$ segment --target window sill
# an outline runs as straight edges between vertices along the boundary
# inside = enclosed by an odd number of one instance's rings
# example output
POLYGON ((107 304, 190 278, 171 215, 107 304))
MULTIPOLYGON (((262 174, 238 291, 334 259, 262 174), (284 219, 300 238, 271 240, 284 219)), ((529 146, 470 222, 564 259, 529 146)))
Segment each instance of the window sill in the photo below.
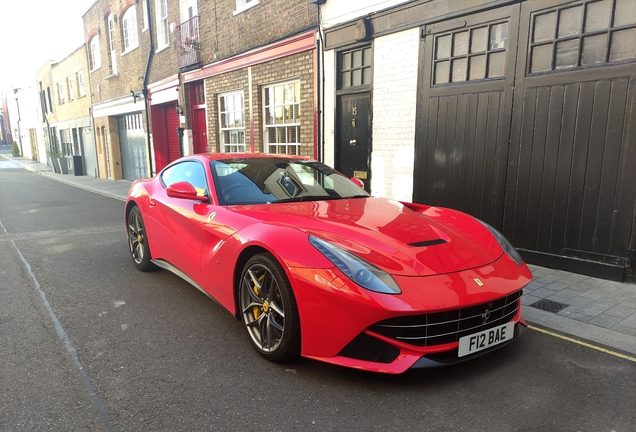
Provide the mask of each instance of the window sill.
POLYGON ((119 74, 111 74, 104 78, 104 80, 108 80, 119 77, 119 74))
POLYGON ((157 54, 165 50, 171 46, 169 44, 161 47, 159 47, 155 50, 155 54, 157 54))
POLYGON ((233 14, 235 16, 251 8, 260 4, 260 0, 256 0, 256 1, 251 2, 248 4, 234 11, 233 14))
POLYGON ((133 51, 139 47, 139 45, 137 45, 135 46, 130 48, 121 53, 120 57, 123 57, 129 53, 133 51))
POLYGON ((92 73, 100 69, 101 67, 101 65, 95 68, 90 70, 89 73, 92 73))

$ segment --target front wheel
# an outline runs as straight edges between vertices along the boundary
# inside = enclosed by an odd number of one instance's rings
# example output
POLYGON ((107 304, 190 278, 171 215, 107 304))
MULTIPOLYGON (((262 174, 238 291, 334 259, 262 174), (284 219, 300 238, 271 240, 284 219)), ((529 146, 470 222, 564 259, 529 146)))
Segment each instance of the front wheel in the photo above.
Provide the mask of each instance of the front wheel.
POLYGON ((133 206, 128 213, 127 222, 127 234, 131 256, 134 264, 140 271, 150 271, 154 266, 151 260, 151 256, 148 244, 147 235, 141 213, 137 206, 133 206))
POLYGON ((270 253, 261 253, 251 258, 246 264, 242 273, 240 289, 240 302, 242 319, 252 344, 261 355, 271 361, 280 362, 298 357, 300 353, 300 323, 296 301, 289 281, 283 269, 277 260, 270 253))

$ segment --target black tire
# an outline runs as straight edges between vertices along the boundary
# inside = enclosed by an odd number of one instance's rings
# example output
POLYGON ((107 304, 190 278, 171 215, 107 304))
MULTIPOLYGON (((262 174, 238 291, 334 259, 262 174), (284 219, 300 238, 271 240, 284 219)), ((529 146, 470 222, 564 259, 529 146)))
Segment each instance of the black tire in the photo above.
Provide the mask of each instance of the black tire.
POLYGON ((301 345, 300 326, 297 304, 289 281, 279 262, 270 253, 260 253, 249 259, 244 268, 241 276, 239 289, 241 316, 251 342, 260 355, 271 361, 278 362, 299 358, 301 345))
POLYGON ((135 266, 142 271, 149 271, 154 269, 154 265, 151 261, 151 256, 148 244, 147 235, 141 212, 137 206, 133 206, 128 213, 127 222, 127 235, 131 257, 135 266))

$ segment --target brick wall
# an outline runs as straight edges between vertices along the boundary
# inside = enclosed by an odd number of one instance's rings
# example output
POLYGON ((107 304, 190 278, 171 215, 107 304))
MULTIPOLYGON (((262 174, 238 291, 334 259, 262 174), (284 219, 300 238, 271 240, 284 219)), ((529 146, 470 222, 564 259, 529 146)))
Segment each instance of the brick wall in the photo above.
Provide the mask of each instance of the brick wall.
POLYGON ((199 1, 201 52, 203 64, 208 64, 284 38, 311 28, 316 28, 318 24, 317 6, 310 4, 308 0, 261 0, 259 4, 234 15, 236 8, 236 0, 199 1))
MULTIPOLYGON (((83 45, 65 58, 52 66, 50 73, 52 86, 51 90, 52 92, 51 97, 54 111, 57 121, 71 120, 89 116, 90 100, 90 88, 88 82, 88 66, 85 46, 83 45), (79 84, 77 78, 77 71, 83 71, 85 82, 84 88, 85 92, 84 96, 79 96, 79 84), (59 86, 59 82, 63 84, 65 100, 63 104, 59 104, 58 92, 59 86), (72 80, 72 99, 69 99, 68 79, 72 80)), ((42 86, 45 87, 44 81, 42 86)))
POLYGON ((412 201, 416 102, 419 41, 419 28, 414 29, 374 39, 373 97, 373 149, 371 159, 372 179, 371 190, 372 194, 407 201, 412 201))
MULTIPOLYGON (((314 157, 314 94, 313 71, 313 51, 306 51, 255 65, 251 67, 252 79, 252 115, 254 135, 254 146, 256 152, 264 152, 263 107, 263 88, 269 84, 288 81, 298 80, 300 84, 300 155, 314 157)), ((208 150, 213 151, 220 151, 219 136, 219 118, 218 95, 231 91, 242 90, 244 95, 245 110, 246 143, 248 150, 250 143, 250 113, 249 100, 248 67, 209 78, 205 82, 206 92, 208 134, 208 150)))
MULTIPOLYGON (((99 39, 101 62, 101 67, 89 73, 93 104, 124 96, 131 95, 131 90, 136 92, 141 91, 149 48, 149 40, 148 31, 143 31, 143 2, 136 2, 132 0, 97 0, 86 13, 83 17, 85 31, 88 36, 97 32, 94 37, 99 39), (136 9, 139 46, 129 51, 124 54, 124 49, 122 27, 122 17, 129 6, 136 9), (117 15, 114 36, 115 53, 114 57, 117 65, 117 75, 112 75, 112 67, 109 60, 111 56, 110 52, 107 19, 109 12, 117 15)), ((149 0, 152 6, 154 0, 149 0)), ((87 36, 86 44, 90 42, 87 36)))

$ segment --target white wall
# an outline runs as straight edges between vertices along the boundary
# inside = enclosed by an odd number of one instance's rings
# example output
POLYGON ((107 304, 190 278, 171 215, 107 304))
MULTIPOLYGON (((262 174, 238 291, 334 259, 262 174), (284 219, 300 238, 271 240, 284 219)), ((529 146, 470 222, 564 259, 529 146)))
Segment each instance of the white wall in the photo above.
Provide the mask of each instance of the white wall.
POLYGON ((370 13, 375 12, 408 2, 411 0, 328 0, 325 4, 321 6, 321 27, 328 28, 341 23, 352 20, 356 18, 368 15, 370 13))
POLYGON ((323 162, 329 166, 334 167, 335 135, 335 114, 336 110, 335 101, 335 51, 331 50, 324 53, 324 77, 325 75, 324 86, 323 116, 324 126, 324 147, 323 162))
POLYGON ((419 40, 419 29, 416 28, 374 39, 373 102, 373 116, 371 169, 372 173, 371 191, 373 195, 408 201, 412 201, 416 110, 417 80, 419 40))

